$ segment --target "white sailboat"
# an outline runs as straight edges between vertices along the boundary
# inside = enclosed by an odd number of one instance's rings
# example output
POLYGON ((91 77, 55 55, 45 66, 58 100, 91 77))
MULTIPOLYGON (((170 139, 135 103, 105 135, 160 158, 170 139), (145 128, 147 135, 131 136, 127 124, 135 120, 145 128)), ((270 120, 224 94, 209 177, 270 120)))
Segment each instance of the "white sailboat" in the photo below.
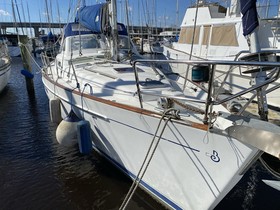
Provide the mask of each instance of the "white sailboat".
MULTIPOLYGON (((169 59, 174 59, 217 60, 263 60, 278 61, 279 49, 280 44, 279 39, 279 18, 259 18, 259 23, 257 29, 255 29, 259 43, 253 42, 249 34, 244 37, 244 28, 242 25, 242 17, 239 0, 231 0, 231 5, 227 8, 218 3, 206 3, 206 1, 200 1, 197 5, 187 8, 185 15, 182 21, 179 41, 174 43, 170 46, 165 45, 163 54, 169 59), (258 51, 254 50, 256 43, 258 46, 258 51)), ((238 68, 230 67, 224 68, 223 66, 218 68, 216 78, 217 84, 223 83, 224 79, 227 85, 228 92, 232 93, 236 93, 251 86, 250 84, 254 82, 250 72, 243 72, 238 68)), ((272 93, 267 90, 267 99, 269 104, 273 106, 280 107, 280 84, 279 80, 269 86, 268 89, 272 88, 277 89, 272 93)), ((185 77, 187 68, 186 65, 181 65, 175 64, 171 66, 173 71, 185 77)), ((244 95, 249 99, 255 93, 249 93, 244 95)), ((243 1, 251 5, 257 1, 243 1)), ((252 13, 249 17, 253 17, 252 13)))
POLYGON ((147 39, 143 41, 143 52, 145 53, 149 53, 162 54, 163 50, 163 48, 160 43, 160 42, 156 40, 156 41, 151 40, 151 38, 149 39, 147 39))
MULTIPOLYGON (((212 88, 215 65, 226 65, 231 64, 275 67, 273 62, 245 62, 183 61, 190 65, 205 65, 210 67, 210 75, 208 93, 201 89, 193 83, 187 82, 185 90, 174 80, 170 80, 158 69, 154 67, 155 63, 171 61, 132 60, 130 42, 127 36, 121 35, 116 19, 116 1, 108 1, 103 4, 81 8, 77 13, 78 18, 77 22, 69 24, 65 27, 61 51, 53 62, 43 56, 44 67, 42 74, 42 78, 45 89, 50 101, 59 101, 59 106, 52 110, 64 118, 74 112, 77 117, 89 123, 91 132, 95 134, 91 136, 93 148, 103 155, 125 173, 132 178, 135 182, 120 208, 125 209, 133 192, 134 187, 140 186, 164 205, 173 209, 213 209, 238 182, 246 171, 258 158, 264 152, 278 157, 280 150, 280 134, 279 127, 268 122, 232 115, 213 97, 212 88), (83 11, 89 19, 102 21, 90 21, 88 26, 84 21, 83 11)), ((276 76, 252 88, 257 89, 275 80, 276 76)), ((277 70, 280 65, 276 65, 277 70)))
POLYGON ((6 43, 4 39, 0 40, 0 93, 7 85, 10 77, 11 65, 11 60, 9 54, 8 56, 8 51, 6 43))

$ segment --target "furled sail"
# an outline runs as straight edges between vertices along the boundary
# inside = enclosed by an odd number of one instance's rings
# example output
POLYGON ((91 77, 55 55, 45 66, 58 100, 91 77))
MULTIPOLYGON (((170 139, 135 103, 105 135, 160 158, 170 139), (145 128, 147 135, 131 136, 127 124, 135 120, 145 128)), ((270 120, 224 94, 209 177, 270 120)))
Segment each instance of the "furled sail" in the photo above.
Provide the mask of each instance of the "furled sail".
POLYGON ((126 35, 127 37, 128 34, 127 29, 125 25, 121 23, 117 23, 118 30, 118 34, 121 35, 126 35))
POLYGON ((244 36, 248 35, 253 32, 254 29, 259 25, 257 12, 256 5, 256 0, 240 0, 241 12, 243 16, 242 16, 243 34, 244 36))
POLYGON ((81 8, 77 11, 75 22, 77 22, 83 26, 91 30, 92 32, 97 33, 103 33, 104 31, 107 20, 107 14, 106 16, 107 10, 107 4, 105 3, 101 3, 103 4, 98 4, 90 6, 85 6, 81 8))

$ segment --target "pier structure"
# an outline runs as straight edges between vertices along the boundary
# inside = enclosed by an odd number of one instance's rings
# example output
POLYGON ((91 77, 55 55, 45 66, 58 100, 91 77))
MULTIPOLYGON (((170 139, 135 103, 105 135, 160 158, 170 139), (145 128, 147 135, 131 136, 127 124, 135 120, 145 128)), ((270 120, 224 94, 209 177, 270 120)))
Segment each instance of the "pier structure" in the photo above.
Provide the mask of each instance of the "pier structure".
MULTIPOLYGON (((43 22, 45 23, 35 22, 20 22, 22 23, 17 23, 17 27, 22 28, 33 28, 35 37, 39 37, 39 36, 44 34, 44 30, 50 28, 50 29, 63 28, 63 26, 67 24, 65 23, 49 23, 43 22)), ((137 36, 148 37, 148 35, 157 35, 161 32, 163 31, 174 30, 173 28, 151 27, 143 26, 129 26, 129 29, 131 36, 137 36)), ((15 23, 13 22, 1 22, 0 25, 0 34, 6 34, 8 28, 15 28, 15 23)))

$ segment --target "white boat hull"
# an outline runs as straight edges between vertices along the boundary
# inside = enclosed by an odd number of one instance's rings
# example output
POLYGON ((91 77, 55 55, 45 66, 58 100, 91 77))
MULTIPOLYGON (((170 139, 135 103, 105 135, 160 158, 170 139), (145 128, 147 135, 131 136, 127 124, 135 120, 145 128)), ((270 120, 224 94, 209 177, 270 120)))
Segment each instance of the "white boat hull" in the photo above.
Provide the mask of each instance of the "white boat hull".
POLYGON ((17 57, 21 55, 20 47, 18 46, 8 46, 9 55, 12 57, 17 57))
MULTIPOLYGON (((195 124, 180 123, 175 120, 169 122, 164 132, 157 149, 140 184, 146 190, 152 195, 169 207, 175 209, 213 209, 241 178, 244 170, 252 159, 258 154, 258 150, 245 145, 236 140, 208 132, 206 126, 195 124)), ((149 111, 127 105, 120 104, 115 102, 90 95, 84 94, 81 99, 81 92, 75 91, 70 91, 72 88, 58 79, 55 83, 48 76, 44 74, 43 81, 49 100, 58 97, 61 101, 64 112, 61 114, 65 117, 70 112, 70 99, 75 102, 72 107, 76 113, 90 122, 91 128, 95 135, 93 139, 94 148, 106 157, 133 179, 137 175, 143 161, 150 145, 160 120, 160 115, 149 111)), ((160 127, 162 130, 163 122, 160 127)))
POLYGON ((10 76, 11 64, 9 59, 4 57, 2 58, 0 58, 0 92, 5 88, 8 83, 10 76))

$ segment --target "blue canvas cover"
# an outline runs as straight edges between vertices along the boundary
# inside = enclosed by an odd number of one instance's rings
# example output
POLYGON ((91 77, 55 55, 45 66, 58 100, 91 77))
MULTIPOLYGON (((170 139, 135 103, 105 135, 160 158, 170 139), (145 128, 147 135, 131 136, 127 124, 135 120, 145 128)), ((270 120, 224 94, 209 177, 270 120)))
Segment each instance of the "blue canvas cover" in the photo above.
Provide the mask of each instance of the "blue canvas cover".
POLYGON ((52 32, 50 32, 46 35, 40 36, 41 40, 44 42, 50 41, 55 42, 59 39, 58 38, 57 36, 52 34, 52 32))
MULTIPOLYGON (((96 34, 89 29, 83 26, 76 22, 71 22, 73 23, 68 23, 68 24, 64 26, 64 37, 79 35, 88 34, 96 34)), ((120 23, 116 23, 118 24, 118 34, 123 35, 128 35, 127 30, 124 24, 120 23)))
POLYGON ((83 7, 78 10, 76 15, 75 22, 77 22, 81 24, 83 26, 87 28, 96 33, 102 33, 103 29, 103 25, 104 21, 102 20, 103 18, 103 13, 107 4, 105 3, 101 3, 103 4, 98 4, 90 6, 85 6, 83 7))
POLYGON ((242 16, 243 34, 245 36, 253 32, 254 29, 259 25, 258 20, 258 16, 256 6, 256 0, 240 0, 241 12, 243 16, 242 16))
POLYGON ((120 23, 117 23, 118 29, 118 34, 121 35, 126 35, 127 37, 128 33, 127 30, 124 24, 120 23))
POLYGON ((84 27, 78 23, 74 22, 70 23, 68 23, 68 24, 64 26, 64 37, 79 35, 87 34, 91 34, 95 33, 93 32, 89 29, 84 27))

